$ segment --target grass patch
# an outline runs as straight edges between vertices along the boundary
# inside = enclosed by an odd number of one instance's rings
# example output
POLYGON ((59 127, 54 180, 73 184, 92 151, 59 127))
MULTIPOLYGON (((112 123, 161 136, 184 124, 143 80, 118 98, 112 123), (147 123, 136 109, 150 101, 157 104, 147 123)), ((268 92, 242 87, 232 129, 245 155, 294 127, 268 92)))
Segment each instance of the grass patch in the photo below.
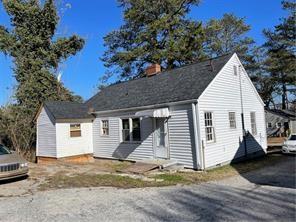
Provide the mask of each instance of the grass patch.
MULTIPOLYGON (((129 177, 111 174, 78 174, 68 175, 63 172, 57 173, 47 178, 38 188, 41 190, 64 188, 96 187, 102 186, 124 188, 136 188, 162 186, 167 186, 179 184, 187 185, 188 184, 198 184, 204 182, 221 179, 240 174, 259 169, 265 166, 271 166, 284 159, 284 156, 274 154, 272 155, 268 155, 264 157, 243 162, 224 166, 202 172, 186 172, 168 173, 150 176, 148 181, 129 177)), ((113 166, 114 170, 126 167, 129 163, 125 162, 121 162, 113 166)))

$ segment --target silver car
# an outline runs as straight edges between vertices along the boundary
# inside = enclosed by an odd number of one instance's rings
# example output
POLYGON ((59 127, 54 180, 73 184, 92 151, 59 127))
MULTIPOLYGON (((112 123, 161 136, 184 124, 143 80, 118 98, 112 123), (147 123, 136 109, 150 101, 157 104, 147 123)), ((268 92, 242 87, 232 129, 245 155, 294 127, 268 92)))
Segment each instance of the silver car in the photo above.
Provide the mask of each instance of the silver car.
POLYGON ((28 173, 28 163, 16 153, 14 152, 9 151, 9 149, 4 146, 5 145, 0 144, 0 181, 3 180, 21 177, 26 176, 28 173))
POLYGON ((288 138, 284 143, 282 147, 282 152, 285 153, 292 153, 296 154, 296 134, 291 134, 288 138))

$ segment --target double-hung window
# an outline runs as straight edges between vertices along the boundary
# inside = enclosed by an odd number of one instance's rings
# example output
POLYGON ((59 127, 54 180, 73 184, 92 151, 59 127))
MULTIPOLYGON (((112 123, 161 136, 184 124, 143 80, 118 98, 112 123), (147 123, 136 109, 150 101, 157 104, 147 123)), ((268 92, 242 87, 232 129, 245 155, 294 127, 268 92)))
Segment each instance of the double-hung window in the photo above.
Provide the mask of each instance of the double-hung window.
POLYGON ((256 119, 256 113, 255 112, 251 112, 250 115, 251 123, 251 127, 252 135, 257 135, 256 119))
POLYGON ((229 112, 229 125, 231 129, 235 129, 236 127, 236 117, 235 112, 229 112))
POLYGON ((122 119, 122 141, 124 142, 141 141, 141 134, 140 119, 138 118, 130 118, 126 119, 122 119))
POLYGON ((81 137, 81 125, 79 124, 70 124, 70 137, 81 137))
POLYGON ((109 121, 107 120, 102 120, 101 123, 101 135, 104 136, 108 136, 109 134, 109 121))
POLYGON ((206 137, 206 141, 209 142, 214 142, 215 138, 214 139, 215 134, 214 132, 213 117, 213 113, 211 112, 206 112, 204 113, 205 123, 206 137))

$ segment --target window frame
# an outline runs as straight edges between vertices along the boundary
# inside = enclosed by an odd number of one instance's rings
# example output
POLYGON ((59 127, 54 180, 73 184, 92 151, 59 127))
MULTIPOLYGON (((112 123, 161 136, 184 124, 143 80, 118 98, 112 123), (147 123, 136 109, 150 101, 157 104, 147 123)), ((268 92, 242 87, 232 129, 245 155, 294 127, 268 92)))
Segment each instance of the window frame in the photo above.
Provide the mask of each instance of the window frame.
POLYGON ((70 138, 77 138, 82 137, 82 132, 81 123, 71 123, 69 126, 69 132, 70 138), (74 125, 75 127, 75 125, 79 125, 79 129, 74 129, 76 130, 71 129, 74 125), (79 135, 73 135, 73 133, 77 133, 75 132, 80 132, 79 135))
POLYGON ((205 137, 206 143, 212 143, 216 142, 215 132, 214 121, 214 113, 211 111, 205 111, 204 114, 205 133, 205 137), (207 118, 206 114, 210 114, 211 118, 207 118), (208 135, 211 135, 212 138, 209 141, 208 137, 209 139, 208 135), (210 123, 211 121, 211 125, 209 127, 208 123, 210 123), (209 128, 211 132, 209 134, 208 130, 209 128))
POLYGON ((236 119, 236 112, 232 111, 229 111, 228 113, 229 127, 231 129, 236 129, 237 128, 236 119), (234 115, 232 120, 231 115, 232 113, 234 115))
POLYGON ((142 119, 139 117, 122 117, 121 119, 120 117, 121 125, 121 142, 126 143, 140 143, 142 142, 142 138, 141 121, 142 119), (140 136, 139 140, 134 140, 133 135, 134 130, 133 121, 134 119, 138 119, 139 121, 139 134, 140 136), (129 126, 128 124, 129 128, 127 129, 123 129, 123 122, 124 120, 128 120, 129 126), (124 134, 123 132, 124 130, 129 132, 129 140, 125 140, 124 138, 124 134))
POLYGON ((255 111, 251 111, 250 113, 250 117, 251 129, 252 135, 254 135, 254 136, 258 134, 257 129, 256 113, 255 111), (252 115, 252 114, 254 114, 253 118, 252 115), (253 121, 254 119, 254 123, 253 121))
POLYGON ((106 137, 108 137, 110 135, 109 124, 109 119, 102 119, 101 122, 101 132, 100 130, 101 134, 99 135, 106 137), (107 122, 107 126, 104 126, 104 122, 107 122), (107 134, 104 133, 104 130, 107 130, 107 134))
POLYGON ((267 123, 267 128, 272 128, 272 123, 270 122, 267 123))

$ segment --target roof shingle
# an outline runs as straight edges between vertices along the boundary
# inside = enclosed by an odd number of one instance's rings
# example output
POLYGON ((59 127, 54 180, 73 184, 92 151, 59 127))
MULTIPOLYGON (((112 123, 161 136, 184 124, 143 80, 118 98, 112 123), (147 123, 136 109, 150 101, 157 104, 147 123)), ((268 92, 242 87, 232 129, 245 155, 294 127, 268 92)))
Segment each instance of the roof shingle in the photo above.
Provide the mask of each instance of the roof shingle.
POLYGON ((105 111, 129 108, 137 107, 175 102, 194 99, 198 99, 199 97, 218 73, 231 57, 233 55, 227 55, 188 65, 171 70, 162 72, 152 77, 146 77, 112 85, 104 89, 91 98, 84 104, 95 109, 95 111, 105 111))

